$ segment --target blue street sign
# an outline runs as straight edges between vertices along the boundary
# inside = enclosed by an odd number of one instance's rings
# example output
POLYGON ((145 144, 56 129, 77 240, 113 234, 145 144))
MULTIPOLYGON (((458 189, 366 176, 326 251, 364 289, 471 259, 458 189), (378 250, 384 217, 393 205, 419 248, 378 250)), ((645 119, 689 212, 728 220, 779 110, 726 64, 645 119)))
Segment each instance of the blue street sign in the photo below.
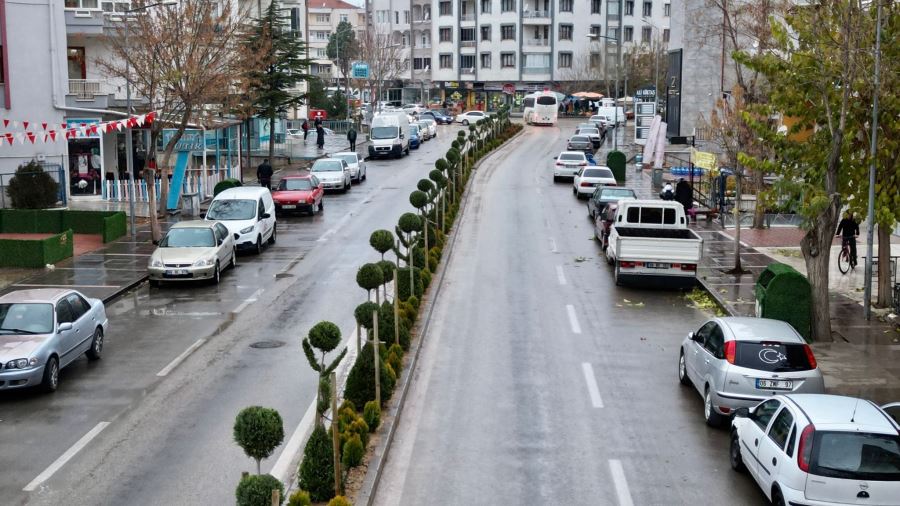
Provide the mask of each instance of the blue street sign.
POLYGON ((369 79, 369 65, 364 62, 354 62, 352 65, 352 71, 351 73, 353 78, 362 79, 369 79))

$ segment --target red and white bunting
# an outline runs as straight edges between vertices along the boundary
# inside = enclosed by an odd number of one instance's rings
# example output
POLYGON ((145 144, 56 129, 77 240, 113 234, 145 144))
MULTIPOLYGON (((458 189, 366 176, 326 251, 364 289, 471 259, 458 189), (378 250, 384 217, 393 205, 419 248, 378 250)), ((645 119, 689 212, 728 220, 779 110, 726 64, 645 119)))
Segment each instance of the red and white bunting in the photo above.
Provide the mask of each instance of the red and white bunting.
POLYGON ((21 144, 28 142, 35 144, 38 140, 45 143, 62 139, 72 139, 80 137, 94 136, 141 127, 151 124, 155 120, 156 112, 152 111, 145 114, 131 116, 117 120, 92 123, 82 122, 78 124, 68 123, 51 123, 44 121, 22 121, 5 118, 0 119, 4 132, 0 132, 0 147, 4 139, 10 146, 17 141, 21 144), (21 123, 22 129, 15 132, 21 123), (37 125, 41 125, 41 130, 37 130, 37 125), (34 126, 33 130, 28 128, 34 126), (59 125, 58 130, 55 125, 59 125))

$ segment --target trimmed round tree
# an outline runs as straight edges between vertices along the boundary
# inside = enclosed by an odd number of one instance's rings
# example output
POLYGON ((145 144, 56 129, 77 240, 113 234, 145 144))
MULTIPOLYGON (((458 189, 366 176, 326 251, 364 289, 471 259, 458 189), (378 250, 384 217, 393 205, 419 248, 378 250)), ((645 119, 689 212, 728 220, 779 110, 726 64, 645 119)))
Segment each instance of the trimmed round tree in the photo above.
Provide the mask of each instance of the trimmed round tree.
POLYGON ((330 364, 326 365, 325 358, 327 354, 337 348, 341 340, 341 331, 337 325, 328 321, 321 321, 311 328, 306 339, 302 339, 302 347, 312 369, 319 373, 319 392, 317 404, 317 413, 320 417, 327 410, 330 399, 330 381, 329 377, 348 351, 344 348, 341 352, 330 364), (320 353, 320 359, 316 358, 314 349, 320 353))
POLYGON ((57 202, 58 192, 58 184, 49 173, 45 172, 42 165, 33 160, 18 167, 14 175, 9 181, 6 191, 10 198, 12 207, 18 209, 40 209, 52 207, 57 202))
POLYGON ((441 170, 437 169, 434 169, 429 172, 429 179, 439 188, 443 188, 446 184, 446 178, 441 170))
POLYGON ((450 168, 450 166, 446 159, 442 158, 439 159, 435 161, 435 168, 441 172, 444 173, 448 172, 450 168))
POLYGON ((322 424, 317 423, 306 445, 299 471, 299 485, 301 489, 308 491, 311 499, 317 502, 330 500, 334 495, 334 471, 332 439, 322 424))
POLYGON ((373 314, 374 311, 378 311, 380 306, 374 302, 370 301, 366 301, 356 307, 354 311, 354 316, 356 321, 360 326, 368 331, 372 331, 374 329, 373 314))
POLYGON ((389 230, 381 229, 375 231, 371 234, 369 242, 372 247, 381 254, 382 261, 384 259, 384 255, 394 247, 394 236, 389 230))
MULTIPOLYGON (((357 284, 367 291, 367 298, 371 295, 371 291, 381 286, 384 282, 384 275, 378 264, 372 263, 367 263, 359 268, 356 277, 357 284)), ((376 301, 378 298, 378 294, 376 290, 376 301)))
POLYGON ((427 193, 434 190, 434 186, 432 182, 428 179, 423 178, 417 182, 417 186, 418 190, 427 193))
POLYGON ((418 210, 421 210, 424 206, 428 204, 428 197, 426 193, 420 190, 415 191, 411 192, 409 199, 411 205, 418 210))
POLYGON ((247 475, 241 479, 235 493, 237 506, 270 506, 272 503, 272 490, 279 490, 280 505, 283 501, 284 493, 284 487, 281 481, 269 474, 263 475, 247 475))
POLYGON ((257 406, 252 406, 243 409, 236 417, 233 429, 233 436, 235 441, 244 451, 246 455, 256 460, 257 468, 257 474, 260 474, 260 463, 262 459, 269 457, 272 453, 282 442, 284 437, 283 422, 281 416, 276 410, 257 406))

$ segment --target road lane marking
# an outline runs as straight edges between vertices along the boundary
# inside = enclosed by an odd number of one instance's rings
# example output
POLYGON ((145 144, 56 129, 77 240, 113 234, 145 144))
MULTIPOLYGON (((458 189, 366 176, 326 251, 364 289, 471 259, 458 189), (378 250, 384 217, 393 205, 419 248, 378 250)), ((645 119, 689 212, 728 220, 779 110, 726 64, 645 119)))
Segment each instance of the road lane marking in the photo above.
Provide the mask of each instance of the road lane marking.
POLYGON ((564 272, 562 266, 556 266, 557 277, 558 279, 559 284, 565 286, 567 283, 564 272))
POLYGON ((582 363, 582 368, 593 407, 596 408, 602 408, 603 406, 602 399, 600 395, 594 372, 591 364, 587 362, 582 363))
POLYGON ((337 224, 325 232, 322 236, 317 239, 317 242, 323 242, 327 241, 329 237, 339 231, 349 220, 354 213, 349 213, 339 220, 337 224))
POLYGON ((80 439, 48 467, 33 480, 23 488, 23 491, 29 492, 33 491, 44 482, 50 478, 70 460, 104 429, 111 423, 104 421, 99 423, 80 439))
POLYGON ((553 253, 557 253, 558 251, 556 242, 554 238, 549 238, 551 251, 553 253))
POLYGON ((253 303, 257 301, 259 296, 263 293, 264 289, 260 288, 254 292, 251 296, 246 299, 236 308, 231 312, 237 314, 238 314, 244 310, 248 306, 253 303))
POLYGON ((176 367, 188 357, 192 353, 206 342, 206 339, 201 338, 196 341, 181 354, 173 360, 161 370, 157 374, 158 377, 165 377, 176 367))
POLYGON ((578 321, 574 306, 572 305, 567 305, 566 307, 571 329, 573 333, 577 334, 581 334, 581 328, 578 321))
POLYGON ((622 464, 620 460, 610 459, 609 464, 618 500, 619 506, 633 506, 633 502, 628 485, 622 464))

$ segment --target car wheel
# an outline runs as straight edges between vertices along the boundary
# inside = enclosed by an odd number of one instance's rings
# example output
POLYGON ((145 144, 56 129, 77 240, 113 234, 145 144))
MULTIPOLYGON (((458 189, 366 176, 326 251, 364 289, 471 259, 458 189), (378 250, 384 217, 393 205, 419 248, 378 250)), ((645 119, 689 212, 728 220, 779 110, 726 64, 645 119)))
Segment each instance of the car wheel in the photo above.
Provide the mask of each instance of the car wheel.
POLYGON ((233 248, 232 254, 230 262, 230 269, 235 269, 236 267, 236 249, 233 248))
POLYGON ((365 168, 362 173, 362 179, 364 182, 367 178, 367 174, 365 168))
POLYGON ((690 385, 691 381, 686 372, 686 362, 683 350, 679 354, 678 374, 679 382, 683 385, 690 385))
POLYGON ((268 240, 268 244, 275 244, 277 240, 277 221, 273 226, 273 230, 271 235, 269 239, 268 240))
POLYGON ((462 122, 462 125, 467 126, 469 125, 469 121, 464 119, 462 122))
POLYGON ((723 416, 716 412, 712 404, 712 396, 710 387, 707 384, 704 395, 704 415, 707 425, 711 427, 720 427, 723 416))
POLYGON ((771 500, 773 506, 785 506, 785 501, 782 494, 778 488, 775 488, 772 493, 772 502, 771 500))
POLYGON ((617 286, 621 286, 620 273, 620 269, 618 265, 615 266, 614 277, 615 285, 617 286))
POLYGON ((574 196, 578 197, 578 193, 576 188, 574 187, 573 186, 572 191, 574 196))
POLYGON ((42 380, 41 387, 45 392, 54 392, 58 389, 59 373, 59 362, 56 356, 51 356, 48 360, 45 366, 42 380))
POLYGON ((213 275, 211 279, 211 283, 217 286, 220 282, 220 266, 218 260, 215 265, 213 275))
POLYGON ((743 462, 740 450, 740 443, 739 438, 736 432, 732 432, 730 446, 730 462, 732 469, 738 472, 743 472, 747 470, 743 462))
POLYGON ((101 327, 97 327, 93 336, 90 349, 86 353, 87 358, 92 361, 100 359, 103 347, 104 341, 103 331, 101 327))
POLYGON ((323 211, 324 207, 324 199, 321 199, 318 205, 318 211, 321 212, 323 211))
POLYGON ((255 254, 259 256, 262 252, 262 239, 261 235, 258 235, 257 240, 255 244, 255 254))

